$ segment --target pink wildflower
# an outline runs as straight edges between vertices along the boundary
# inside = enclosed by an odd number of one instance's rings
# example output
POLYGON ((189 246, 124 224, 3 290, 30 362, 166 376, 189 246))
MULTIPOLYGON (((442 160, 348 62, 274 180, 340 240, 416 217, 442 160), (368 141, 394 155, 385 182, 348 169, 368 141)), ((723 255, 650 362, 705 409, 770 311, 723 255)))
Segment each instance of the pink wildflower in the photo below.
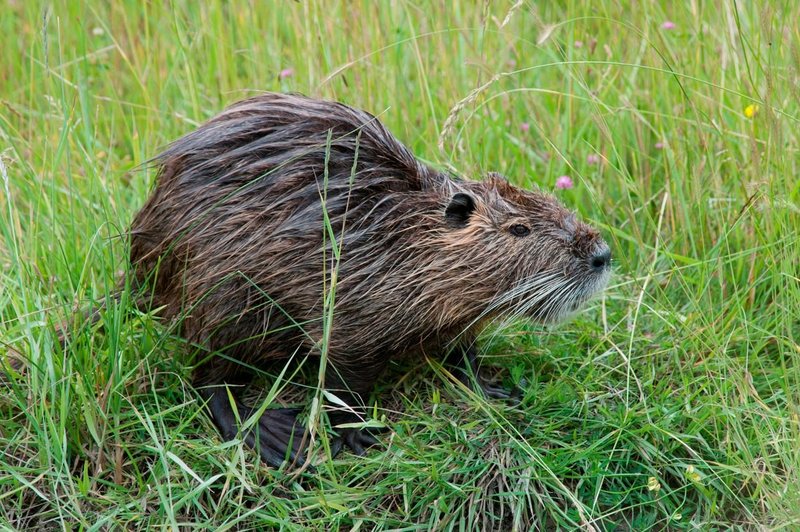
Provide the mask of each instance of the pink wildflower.
POLYGON ((654 147, 659 150, 663 149, 665 145, 663 142, 660 141, 655 143, 654 147))
POLYGON ((281 70, 279 74, 279 79, 283 80, 284 79, 290 77, 292 77, 295 71, 291 68, 287 68, 282 70, 281 70))
POLYGON ((667 30, 672 30, 676 28, 676 24, 673 22, 668 20, 664 22, 663 22, 661 26, 662 29, 667 30))
POLYGON ((556 179, 555 186, 559 189, 568 189, 573 188, 574 185, 572 179, 566 175, 562 175, 556 179))
POLYGON ((600 157, 596 154, 589 154, 587 157, 587 164, 591 165, 595 165, 600 163, 600 157))
POLYGON ((524 122, 520 124, 520 128, 522 132, 528 132, 530 128, 530 124, 528 122, 524 122))
POLYGON ((574 41, 574 47, 577 48, 582 48, 583 46, 583 41, 579 40, 575 40, 577 41, 574 41))

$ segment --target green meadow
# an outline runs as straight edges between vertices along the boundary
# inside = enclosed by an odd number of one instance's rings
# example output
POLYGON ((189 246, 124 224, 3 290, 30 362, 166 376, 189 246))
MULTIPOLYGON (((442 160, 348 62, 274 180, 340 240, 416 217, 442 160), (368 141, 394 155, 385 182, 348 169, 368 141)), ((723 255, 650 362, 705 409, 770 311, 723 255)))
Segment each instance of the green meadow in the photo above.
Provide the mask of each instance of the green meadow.
POLYGON ((800 529, 800 3, 788 0, 675 2, 603 0, 460 2, 120 1, 52 2, 7 0, 0 9, 0 525, 10 529, 145 529, 659 530, 800 529), (190 384, 193 358, 187 346, 153 313, 134 311, 127 293, 111 300, 126 263, 126 228, 153 186, 154 173, 144 162, 232 102, 264 91, 295 91, 369 110, 427 163, 479 180, 488 170, 501 172, 517 185, 548 190, 601 230, 613 251, 613 276, 608 290, 568 322, 550 327, 520 321, 487 330, 481 343, 482 366, 506 385, 521 384, 524 394, 518 406, 484 399, 459 386, 433 359, 395 363, 371 397, 371 415, 389 428, 364 458, 345 451, 331 460, 321 431, 316 473, 267 468, 241 441, 223 442, 190 384), (107 303, 95 326, 70 318, 77 309, 107 303), (57 344, 57 329, 65 321, 72 337, 66 351, 57 344))

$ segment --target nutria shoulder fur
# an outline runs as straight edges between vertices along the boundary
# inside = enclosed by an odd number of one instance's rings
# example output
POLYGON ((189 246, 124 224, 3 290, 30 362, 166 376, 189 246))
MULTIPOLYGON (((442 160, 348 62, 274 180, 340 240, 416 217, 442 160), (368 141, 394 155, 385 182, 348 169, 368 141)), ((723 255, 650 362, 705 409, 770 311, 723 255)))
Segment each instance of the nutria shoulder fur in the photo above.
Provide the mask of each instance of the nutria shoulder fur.
MULTIPOLYGON (((372 115, 339 103, 286 94, 266 94, 236 103, 178 141, 156 158, 159 170, 154 191, 133 222, 130 231, 132 282, 145 292, 162 317, 181 322, 180 332, 187 340, 224 356, 209 356, 196 368, 195 381, 224 437, 233 437, 237 431, 233 407, 245 418, 251 410, 237 402, 232 406, 224 385, 248 380, 248 369, 297 354, 316 354, 325 344, 330 366, 323 386, 357 409, 393 357, 419 351, 444 354, 457 344, 459 358, 475 365, 473 342, 480 325, 497 316, 518 315, 541 321, 553 321, 571 312, 607 284, 610 252, 596 230, 581 222, 549 194, 521 190, 494 173, 479 181, 459 179, 424 165, 372 115), (327 336, 325 309, 334 304, 327 336)), ((301 449, 293 410, 266 410, 256 430, 245 438, 268 463, 277 465, 301 449)), ((375 440, 355 429, 342 430, 344 442, 358 453, 375 440)), ((504 395, 497 387, 485 386, 489 395, 504 395)), ((336 421, 348 421, 352 415, 340 414, 336 421)))

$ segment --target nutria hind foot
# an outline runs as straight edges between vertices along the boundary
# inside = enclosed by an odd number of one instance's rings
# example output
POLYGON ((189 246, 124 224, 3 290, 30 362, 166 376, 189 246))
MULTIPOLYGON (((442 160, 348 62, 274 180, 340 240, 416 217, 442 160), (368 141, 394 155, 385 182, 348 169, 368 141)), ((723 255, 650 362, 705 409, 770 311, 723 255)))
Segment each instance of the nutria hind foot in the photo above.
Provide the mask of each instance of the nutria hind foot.
POLYGON ((452 366, 452 373, 461 382, 475 393, 482 394, 488 398, 506 401, 513 405, 517 405, 521 402, 522 394, 522 389, 516 386, 509 390, 484 378, 480 373, 477 352, 473 345, 457 348, 446 357, 445 363, 452 366))
MULTIPOLYGON (((264 463, 279 469, 287 460, 291 466, 301 466, 305 463, 304 453, 307 442, 305 427, 297 418, 302 409, 296 408, 266 409, 254 427, 245 434, 243 441, 250 447, 258 451, 264 463)), ((256 409, 242 404, 234 394, 228 395, 228 388, 224 384, 200 388, 199 393, 206 402, 207 407, 224 440, 234 439, 239 433, 236 419, 244 421, 253 415, 256 409)))

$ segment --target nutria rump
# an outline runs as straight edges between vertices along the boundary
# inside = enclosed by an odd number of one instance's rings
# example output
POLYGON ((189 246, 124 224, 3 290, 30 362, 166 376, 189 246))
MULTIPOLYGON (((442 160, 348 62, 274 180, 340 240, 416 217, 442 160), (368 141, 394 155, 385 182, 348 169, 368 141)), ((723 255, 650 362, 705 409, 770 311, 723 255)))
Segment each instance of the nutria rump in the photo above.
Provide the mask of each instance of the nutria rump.
MULTIPOLYGON (((252 411, 236 399, 232 405, 225 385, 248 382, 251 369, 297 354, 316 354, 326 344, 329 364, 323 385, 355 410, 330 416, 333 424, 352 421, 391 358, 413 352, 447 355, 462 364, 465 381, 476 371, 474 340, 481 325, 498 316, 521 316, 548 323, 569 314, 607 284, 611 252, 596 230, 581 222, 549 194, 521 190, 494 173, 479 181, 463 180, 421 164, 373 115, 338 103, 285 94, 266 94, 236 103, 178 141, 155 159, 159 169, 154 191, 130 227, 132 280, 166 319, 180 320, 180 333, 191 342, 223 356, 205 356, 195 371, 195 382, 224 438, 232 438, 238 433, 233 407, 244 420, 252 411), (327 338, 325 309, 334 304, 327 338)), ((270 464, 278 466, 288 457, 300 460, 302 428, 295 426, 296 410, 268 409, 245 440, 270 464)), ((355 429, 340 429, 340 441, 359 454, 375 439, 355 429)), ((491 397, 508 396, 504 390, 476 380, 491 397)))

